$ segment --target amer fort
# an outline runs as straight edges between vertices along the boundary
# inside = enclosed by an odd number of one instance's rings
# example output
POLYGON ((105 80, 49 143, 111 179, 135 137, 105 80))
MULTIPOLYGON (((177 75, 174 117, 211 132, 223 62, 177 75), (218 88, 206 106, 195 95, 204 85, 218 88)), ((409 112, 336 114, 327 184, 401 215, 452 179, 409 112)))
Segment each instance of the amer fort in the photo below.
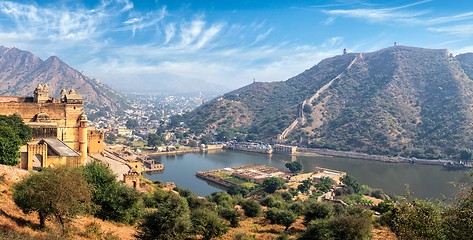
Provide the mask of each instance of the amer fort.
POLYGON ((73 166, 80 166, 87 162, 87 157, 88 153, 95 153, 102 152, 105 146, 103 133, 94 129, 88 129, 87 124, 87 117, 83 112, 83 101, 81 96, 72 89, 68 92, 65 89, 61 90, 59 99, 53 98, 49 96, 49 86, 39 84, 34 91, 32 97, 4 96, 0 96, 0 115, 16 115, 23 119, 26 125, 32 128, 33 139, 20 149, 21 158, 20 163, 20 167, 24 169, 31 170, 37 169, 41 167, 50 167, 62 165, 73 166))

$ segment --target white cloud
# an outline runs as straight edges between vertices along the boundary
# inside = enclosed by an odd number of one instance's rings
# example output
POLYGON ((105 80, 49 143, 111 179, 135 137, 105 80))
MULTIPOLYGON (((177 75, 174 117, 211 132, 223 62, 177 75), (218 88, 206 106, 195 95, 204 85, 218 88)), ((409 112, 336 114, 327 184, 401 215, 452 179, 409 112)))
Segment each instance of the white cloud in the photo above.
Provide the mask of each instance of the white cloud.
POLYGON ((432 24, 435 24, 448 23, 456 21, 460 21, 473 18, 473 12, 465 12, 467 13, 463 13, 455 15, 442 17, 434 18, 429 20, 428 22, 432 24))
POLYGON ((200 34, 201 34, 202 30, 206 23, 199 18, 198 18, 189 23, 185 23, 181 24, 180 31, 180 36, 182 48, 188 46, 195 41, 200 34))
POLYGON ((464 36, 473 35, 473 24, 464 24, 462 25, 457 25, 442 27, 435 27, 427 28, 429 31, 436 32, 451 34, 456 35, 460 35, 464 36))
POLYGON ((170 42, 171 40, 175 35, 175 31, 176 31, 175 27, 175 23, 172 23, 165 26, 165 41, 163 45, 164 45, 170 42))

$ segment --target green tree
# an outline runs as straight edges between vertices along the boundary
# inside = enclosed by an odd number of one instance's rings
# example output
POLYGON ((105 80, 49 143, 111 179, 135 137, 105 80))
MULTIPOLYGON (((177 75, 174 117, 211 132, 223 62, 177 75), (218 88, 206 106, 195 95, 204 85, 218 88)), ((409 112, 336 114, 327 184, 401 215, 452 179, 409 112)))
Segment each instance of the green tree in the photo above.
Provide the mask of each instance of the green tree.
POLYGON ((138 127, 139 124, 137 120, 135 119, 128 119, 126 123, 125 124, 126 128, 129 129, 136 129, 134 128, 138 127))
POLYGON ((112 220, 129 224, 134 224, 142 215, 144 208, 142 199, 136 190, 125 185, 121 184, 116 181, 116 176, 105 164, 95 161, 83 167, 83 171, 87 181, 90 185, 92 189, 92 201, 95 207, 94 215, 99 218, 106 220, 112 220))
POLYGON ((223 129, 219 131, 216 137, 217 137, 217 141, 228 141, 232 140, 235 135, 235 132, 227 129, 223 129))
POLYGON ((295 222, 297 216, 291 211, 290 210, 286 210, 274 208, 271 208, 267 210, 265 214, 267 219, 271 221, 271 223, 285 226, 285 231, 287 231, 290 226, 295 222))
POLYGON ((473 239, 473 189, 470 189, 467 193, 463 193, 458 202, 452 206, 446 209, 442 217, 444 219, 443 223, 445 232, 446 239, 455 239, 462 240, 473 239))
POLYGON ((371 229, 372 215, 371 211, 356 207, 350 207, 344 212, 338 215, 335 215, 329 218, 313 220, 309 223, 306 231, 300 239, 305 240, 312 239, 331 240, 336 239, 359 240, 370 239, 371 229))
POLYGON ((289 162, 285 164, 285 167, 289 169, 292 173, 300 172, 302 169, 302 164, 299 162, 297 161, 293 161, 295 162, 289 162))
POLYGON ((10 116, 0 115, 0 127, 2 126, 6 126, 11 128, 15 134, 16 135, 18 136, 21 141, 20 145, 25 145, 27 142, 31 140, 32 136, 32 129, 24 123, 22 119, 20 117, 13 115, 10 116))
POLYGON ((138 227, 139 231, 138 238, 145 239, 176 240, 185 239, 189 235, 189 231, 191 226, 190 217, 190 212, 186 200, 173 193, 166 193, 162 192, 162 198, 156 206, 157 210, 145 215, 143 220, 138 227))
POLYGON ((223 222, 216 212, 205 208, 199 208, 192 211, 191 218, 194 233, 202 235, 204 240, 209 240, 216 237, 219 237, 226 233, 228 230, 227 226, 223 222))
POLYGON ((250 199, 245 201, 241 204, 241 206, 245 212, 246 216, 251 217, 256 217, 260 215, 261 211, 261 205, 257 202, 253 200, 250 199))
POLYGON ((230 226, 233 227, 238 227, 239 225, 240 215, 236 209, 232 207, 233 208, 228 208, 219 206, 218 209, 218 214, 222 217, 230 222, 230 226))
POLYGON ((273 195, 269 195, 261 201, 261 204, 264 206, 271 208, 281 208, 283 205, 282 201, 277 200, 273 195))
POLYGON ((308 224, 310 221, 318 219, 323 219, 328 218, 333 215, 333 208, 331 204, 316 201, 311 199, 312 200, 307 200, 305 203, 306 207, 305 216, 305 224, 308 224))
POLYGON ((163 140, 161 136, 156 134, 150 133, 152 134, 148 134, 147 143, 148 146, 153 146, 151 147, 159 146, 163 144, 163 140))
POLYGON ((13 166, 19 164, 19 147, 26 144, 32 137, 32 131, 30 127, 24 124, 21 118, 15 115, 9 116, 0 115, 0 164, 11 165, 13 166))
POLYGON ((359 183, 351 176, 350 175, 346 175, 341 178, 340 179, 342 183, 350 187, 352 187, 355 193, 359 193, 361 189, 361 187, 359 183))
POLYGON ((20 138, 14 132, 10 127, 6 126, 0 126, 0 164, 2 164, 14 166, 18 164, 19 162, 19 149, 21 142, 20 138))
POLYGON ((285 184, 285 180, 281 178, 277 177, 271 177, 265 179, 262 184, 264 191, 268 193, 273 193, 277 190, 282 188, 285 184))
POLYGON ((52 215, 59 221, 64 232, 64 224, 68 219, 86 211, 90 207, 91 199, 91 192, 83 173, 76 168, 59 167, 54 169, 47 168, 38 173, 32 173, 13 186, 14 191, 13 196, 14 201, 25 213, 38 212, 41 227, 45 227, 45 218, 52 215))
POLYGON ((303 180, 301 184, 298 185, 297 189, 302 193, 307 193, 310 189, 310 188, 313 184, 311 180, 309 179, 305 179, 307 180, 303 180))
POLYGON ((393 215, 391 228, 398 237, 402 239, 444 239, 444 236, 442 226, 442 218, 440 208, 432 203, 425 201, 416 199, 410 202, 403 202, 396 205, 393 211, 393 215))

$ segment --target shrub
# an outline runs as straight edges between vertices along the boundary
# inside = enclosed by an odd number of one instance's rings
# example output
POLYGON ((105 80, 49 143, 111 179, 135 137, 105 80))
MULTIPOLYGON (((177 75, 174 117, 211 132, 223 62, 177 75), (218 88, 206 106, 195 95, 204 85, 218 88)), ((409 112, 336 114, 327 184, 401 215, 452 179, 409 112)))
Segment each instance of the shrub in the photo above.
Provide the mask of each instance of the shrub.
POLYGON ((260 215, 261 211, 261 207, 259 203, 255 201, 250 199, 243 202, 241 205, 245 212, 245 215, 249 217, 256 217, 260 215))

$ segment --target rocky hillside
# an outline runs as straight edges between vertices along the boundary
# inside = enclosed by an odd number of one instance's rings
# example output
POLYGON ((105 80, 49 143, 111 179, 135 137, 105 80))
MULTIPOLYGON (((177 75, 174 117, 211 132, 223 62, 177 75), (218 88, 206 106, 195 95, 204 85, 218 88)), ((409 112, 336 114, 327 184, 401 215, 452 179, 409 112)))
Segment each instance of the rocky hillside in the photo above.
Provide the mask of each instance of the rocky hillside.
POLYGON ((296 142, 315 147, 360 151, 375 154, 400 154, 410 156, 433 158, 446 156, 453 157, 462 149, 473 149, 473 54, 464 54, 454 57, 446 50, 427 49, 401 46, 395 46, 370 53, 350 53, 323 60, 315 66, 294 77, 282 82, 262 83, 255 83, 229 93, 204 105, 181 119, 198 131, 210 126, 229 129, 246 134, 258 134, 260 138, 274 139, 281 133, 285 142, 296 142), (287 128, 295 121, 294 128, 287 128))
POLYGON ((82 95, 87 106, 108 106, 116 110, 120 104, 118 103, 120 98, 119 93, 107 86, 93 79, 86 77, 78 71, 72 68, 59 58, 54 55, 45 60, 43 60, 29 52, 14 48, 7 48, 0 45, 0 95, 23 96, 31 96, 35 88, 39 83, 43 84, 49 84, 50 88, 50 94, 54 97, 59 97, 60 92, 63 88, 68 90, 72 88, 82 95))

